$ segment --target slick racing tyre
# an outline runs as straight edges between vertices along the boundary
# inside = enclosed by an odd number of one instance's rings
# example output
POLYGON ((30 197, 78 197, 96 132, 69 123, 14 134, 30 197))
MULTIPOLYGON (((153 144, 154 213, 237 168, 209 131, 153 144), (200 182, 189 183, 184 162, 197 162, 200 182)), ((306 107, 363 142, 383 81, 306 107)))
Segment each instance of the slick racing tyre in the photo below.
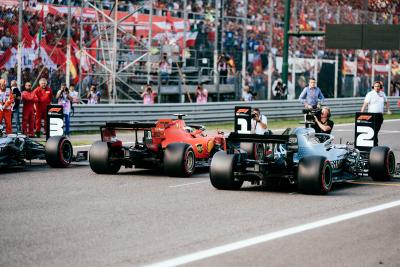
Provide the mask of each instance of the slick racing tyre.
POLYGON ((54 168, 64 168, 68 166, 71 162, 73 157, 73 148, 71 143, 66 137, 62 136, 57 136, 55 137, 51 137, 46 141, 45 150, 45 156, 47 164, 54 168))
POLYGON ((393 151, 389 147, 383 146, 379 146, 377 147, 373 147, 370 152, 369 157, 369 176, 375 181, 389 181, 394 174, 396 165, 395 158, 393 151))
POLYGON ((90 149, 89 154, 89 160, 90 166, 93 171, 98 174, 116 174, 119 170, 121 166, 119 162, 110 160, 113 154, 107 142, 98 141, 93 143, 90 149))
POLYGON ((249 159, 260 160, 262 160, 265 154, 265 152, 264 145, 260 143, 240 143, 240 149, 241 149, 247 152, 248 156, 249 159))
POLYGON ((194 173, 196 160, 195 154, 193 148, 189 144, 183 143, 172 143, 167 146, 164 152, 164 156, 163 161, 165 174, 172 177, 189 177, 194 173))
POLYGON ((301 193, 310 194, 324 194, 328 193, 331 189, 333 181, 332 172, 332 167, 329 161, 325 157, 319 156, 310 156, 312 157, 301 158, 298 169, 298 188, 301 193))
POLYGON ((240 189, 243 183, 243 180, 235 180, 234 173, 234 167, 237 162, 237 158, 238 154, 228 154, 224 151, 218 151, 214 156, 211 163, 210 170, 210 179, 211 183, 215 188, 223 190, 236 190, 240 189))

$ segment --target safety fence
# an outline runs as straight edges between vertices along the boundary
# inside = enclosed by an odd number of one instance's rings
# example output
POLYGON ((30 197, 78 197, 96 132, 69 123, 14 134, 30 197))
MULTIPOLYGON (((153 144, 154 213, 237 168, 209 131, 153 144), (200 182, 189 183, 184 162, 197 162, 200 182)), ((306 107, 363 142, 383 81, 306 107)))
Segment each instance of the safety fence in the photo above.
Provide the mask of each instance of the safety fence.
MULTIPOLYGON (((272 101, 232 102, 218 102, 203 104, 188 103, 180 104, 156 104, 152 105, 134 104, 120 104, 114 105, 108 104, 86 105, 75 105, 75 111, 71 121, 71 130, 75 132, 80 131, 90 131, 97 130, 100 125, 104 125, 105 122, 154 122, 161 118, 176 118, 175 114, 185 114, 185 120, 189 123, 198 123, 202 124, 224 122, 232 122, 234 118, 234 106, 248 106, 260 108, 262 113, 266 115, 270 119, 298 118, 302 116, 302 110, 303 106, 298 101, 278 100, 272 101)), ((364 98, 342 98, 340 99, 327 99, 324 104, 331 108, 332 116, 345 115, 350 115, 360 110, 364 98)), ((399 97, 390 97, 389 100, 392 112, 400 113, 400 109, 398 105, 399 97)))

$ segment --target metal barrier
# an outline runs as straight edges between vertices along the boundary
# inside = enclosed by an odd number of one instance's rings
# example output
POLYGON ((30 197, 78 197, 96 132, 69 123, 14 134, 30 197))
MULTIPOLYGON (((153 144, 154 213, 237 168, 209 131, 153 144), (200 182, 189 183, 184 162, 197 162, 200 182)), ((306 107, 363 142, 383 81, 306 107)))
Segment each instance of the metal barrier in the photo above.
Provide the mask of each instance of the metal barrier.
MULTIPOLYGON (((75 113, 71 119, 71 130, 75 132, 78 131, 89 131, 96 130, 107 121, 120 122, 154 122, 160 118, 174 118, 174 114, 181 113, 186 115, 185 120, 190 123, 199 123, 204 124, 208 123, 229 122, 234 122, 234 106, 244 106, 259 107, 263 113, 270 119, 300 118, 303 115, 301 111, 303 107, 297 100, 270 100, 272 101, 234 102, 216 102, 204 104, 189 103, 177 104, 156 104, 152 105, 134 104, 118 104, 114 105, 108 104, 86 105, 83 104, 75 105, 75 113)), ((326 105, 330 107, 333 116, 344 115, 350 115, 360 110, 364 98, 341 98, 339 99, 326 99, 326 105)), ((398 106, 399 97, 390 97, 389 99, 392 112, 400 113, 400 109, 398 106)))

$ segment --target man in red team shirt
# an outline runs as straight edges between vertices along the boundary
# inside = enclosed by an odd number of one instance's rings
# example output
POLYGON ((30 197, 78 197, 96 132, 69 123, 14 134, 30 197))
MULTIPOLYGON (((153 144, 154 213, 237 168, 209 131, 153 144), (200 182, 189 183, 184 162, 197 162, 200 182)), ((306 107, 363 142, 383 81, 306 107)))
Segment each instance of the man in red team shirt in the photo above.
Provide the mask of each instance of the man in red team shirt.
POLYGON ((47 85, 47 81, 44 77, 39 80, 39 87, 35 88, 33 92, 36 96, 38 100, 39 101, 35 104, 36 110, 36 127, 35 129, 37 138, 38 137, 40 137, 41 131, 41 124, 42 118, 44 121, 44 130, 46 129, 46 125, 47 111, 46 112, 47 105, 51 104, 51 102, 53 98, 53 94, 51 89, 47 85))
POLYGON ((38 98, 37 97, 32 90, 32 86, 30 82, 26 82, 25 85, 25 91, 22 92, 23 110, 22 125, 23 133, 30 137, 34 137, 34 104, 38 102, 38 98))
POLYGON ((6 88, 6 80, 4 79, 0 79, 0 125, 4 119, 5 122, 6 134, 11 134, 12 132, 12 124, 11 120, 12 112, 12 107, 14 102, 14 98, 12 92, 10 88, 6 88))

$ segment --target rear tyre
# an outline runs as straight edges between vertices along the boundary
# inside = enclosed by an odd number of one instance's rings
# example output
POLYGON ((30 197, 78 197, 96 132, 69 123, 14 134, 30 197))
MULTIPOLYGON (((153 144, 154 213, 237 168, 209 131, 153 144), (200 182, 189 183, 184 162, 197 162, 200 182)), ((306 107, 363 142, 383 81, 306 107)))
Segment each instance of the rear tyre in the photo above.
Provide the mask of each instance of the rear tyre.
POLYGON ((172 177, 189 177, 194 173, 195 169, 195 165, 196 159, 195 154, 193 148, 189 144, 183 143, 173 143, 168 145, 164 152, 164 158, 163 158, 165 174, 172 177))
POLYGON ((210 170, 210 180, 212 185, 216 188, 222 190, 236 190, 240 189, 243 183, 243 180, 238 180, 240 181, 235 180, 234 173, 234 169, 237 159, 236 154, 228 154, 224 151, 218 151, 214 156, 211 163, 210 170))
POLYGON ((370 152, 369 157, 369 174, 374 181, 389 181, 394 174, 396 164, 395 160, 395 156, 393 152, 389 147, 383 146, 379 146, 377 147, 373 147, 370 152))
POLYGON ((312 156, 301 159, 299 164, 298 171, 298 188, 301 193, 310 194, 324 194, 328 193, 331 189, 333 181, 332 172, 332 167, 329 161, 325 157, 317 156, 312 156))
POLYGON ((265 152, 264 145, 260 143, 240 143, 240 149, 241 149, 247 152, 248 156, 249 159, 258 160, 262 160, 265 154, 265 152))
POLYGON ((57 136, 51 137, 47 140, 45 147, 45 156, 47 164, 54 168, 64 168, 70 165, 73 157, 73 148, 71 143, 66 137, 62 136, 57 136))
POLYGON ((112 155, 112 151, 109 146, 107 142, 97 141, 91 145, 89 153, 89 160, 90 166, 93 171, 98 174, 115 174, 120 170, 121 164, 115 161, 111 161, 110 159, 112 155))

